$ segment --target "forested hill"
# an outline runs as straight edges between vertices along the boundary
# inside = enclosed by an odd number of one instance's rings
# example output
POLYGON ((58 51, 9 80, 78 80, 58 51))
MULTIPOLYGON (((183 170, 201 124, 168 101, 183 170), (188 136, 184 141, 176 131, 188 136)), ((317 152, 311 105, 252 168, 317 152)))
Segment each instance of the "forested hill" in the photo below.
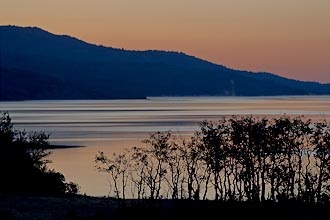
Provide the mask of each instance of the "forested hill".
POLYGON ((322 84, 314 82, 303 82, 289 79, 268 73, 255 73, 230 69, 183 53, 151 50, 145 51, 134 51, 94 45, 66 35, 56 35, 35 27, 0 26, 0 100, 49 99, 96 99, 141 98, 149 96, 199 96, 203 95, 236 96, 300 95, 313 95, 330 94, 330 84, 322 84))

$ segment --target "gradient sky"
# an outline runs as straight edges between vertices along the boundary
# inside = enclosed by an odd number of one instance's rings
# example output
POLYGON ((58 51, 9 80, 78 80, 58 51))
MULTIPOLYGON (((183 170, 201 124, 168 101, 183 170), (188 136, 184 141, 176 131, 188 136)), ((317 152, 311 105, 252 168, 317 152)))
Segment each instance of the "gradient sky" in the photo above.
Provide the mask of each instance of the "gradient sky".
POLYGON ((330 82, 330 0, 165 0, 38 0, 0 0, 0 25, 37 26, 57 34, 67 34, 92 43, 120 48, 145 50, 146 49, 155 49, 181 51, 235 69, 272 72, 285 77, 303 80, 325 82, 330 82))

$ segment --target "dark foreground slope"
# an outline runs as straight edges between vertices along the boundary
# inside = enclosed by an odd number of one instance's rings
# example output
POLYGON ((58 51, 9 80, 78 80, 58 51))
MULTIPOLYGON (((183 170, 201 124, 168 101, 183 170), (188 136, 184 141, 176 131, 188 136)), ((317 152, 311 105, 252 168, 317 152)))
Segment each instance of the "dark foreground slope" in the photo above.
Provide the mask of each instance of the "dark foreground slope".
POLYGON ((99 198, 83 196, 46 197, 9 195, 0 195, 0 219, 5 220, 28 219, 66 220, 81 219, 97 219, 101 220, 124 219, 155 219, 159 220, 186 219, 269 219, 303 220, 308 219, 318 220, 329 219, 329 205, 315 205, 291 202, 277 203, 239 203, 206 201, 172 200, 146 200, 142 201, 132 200, 120 201, 108 198, 99 198))
POLYGON ((311 95, 330 94, 330 84, 322 84, 311 82, 304 82, 288 79, 267 73, 255 73, 234 70, 218 65, 182 53, 148 50, 150 51, 131 51, 90 44, 69 36, 55 35, 38 28, 10 26, 0 26, 0 100, 43 99, 101 99, 124 98, 143 98, 147 96, 181 96, 204 95, 236 95, 243 96, 266 95, 311 95))

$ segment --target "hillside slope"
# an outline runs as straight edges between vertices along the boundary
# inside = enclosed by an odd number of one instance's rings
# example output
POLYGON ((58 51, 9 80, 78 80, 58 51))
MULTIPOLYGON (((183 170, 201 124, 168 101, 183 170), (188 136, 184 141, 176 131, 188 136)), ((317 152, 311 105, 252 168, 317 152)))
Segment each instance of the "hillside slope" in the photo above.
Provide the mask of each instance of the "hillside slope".
POLYGON ((197 96, 204 95, 237 96, 301 95, 312 95, 330 94, 330 84, 323 84, 312 82, 303 82, 284 78, 268 73, 255 73, 234 70, 191 56, 182 53, 151 50, 147 51, 132 51, 90 44, 69 36, 53 34, 35 27, 0 26, 0 100, 45 99, 107 99, 130 98, 142 98, 148 96, 197 96))

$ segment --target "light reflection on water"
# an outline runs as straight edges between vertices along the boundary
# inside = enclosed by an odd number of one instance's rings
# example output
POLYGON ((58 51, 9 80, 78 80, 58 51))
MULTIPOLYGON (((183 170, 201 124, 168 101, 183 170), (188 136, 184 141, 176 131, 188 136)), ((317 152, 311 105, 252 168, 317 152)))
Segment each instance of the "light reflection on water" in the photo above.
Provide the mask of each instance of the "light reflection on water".
POLYGON ((120 151, 125 147, 130 147, 136 145, 142 145, 141 140, 146 139, 151 132, 171 130, 180 138, 189 137, 198 127, 198 122, 206 119, 215 121, 233 115, 251 115, 272 117, 285 114, 290 115, 303 115, 314 120, 330 120, 330 96, 281 96, 277 97, 248 97, 242 98, 234 97, 167 97, 149 98, 145 100, 105 100, 41 101, 7 102, 0 102, 0 111, 9 111, 16 128, 30 130, 45 131, 51 134, 51 144, 86 146, 82 148, 62 149, 53 150, 51 158, 53 162, 50 166, 63 173, 69 181, 75 181, 82 187, 81 192, 93 195, 108 195, 107 177, 94 171, 93 162, 95 154, 99 151, 103 151, 108 154, 120 151))

